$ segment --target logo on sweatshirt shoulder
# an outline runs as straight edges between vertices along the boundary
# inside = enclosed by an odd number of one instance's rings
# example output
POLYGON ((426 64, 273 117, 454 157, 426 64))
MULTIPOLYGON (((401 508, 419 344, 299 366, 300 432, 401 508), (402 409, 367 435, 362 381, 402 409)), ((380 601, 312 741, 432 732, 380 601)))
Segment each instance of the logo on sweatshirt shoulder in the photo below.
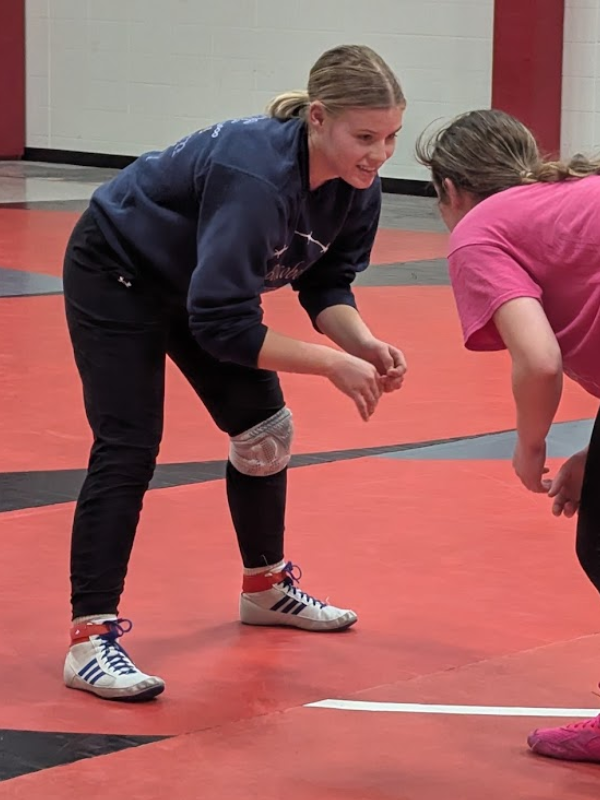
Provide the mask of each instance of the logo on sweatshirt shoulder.
POLYGON ((231 119, 199 129, 183 137, 174 144, 160 151, 155 151, 145 154, 146 160, 155 160, 166 154, 170 154, 173 158, 183 151, 188 143, 194 138, 208 133, 214 139, 218 138, 222 131, 225 127, 238 124, 247 125, 251 125, 265 118, 265 115, 251 117, 231 119))

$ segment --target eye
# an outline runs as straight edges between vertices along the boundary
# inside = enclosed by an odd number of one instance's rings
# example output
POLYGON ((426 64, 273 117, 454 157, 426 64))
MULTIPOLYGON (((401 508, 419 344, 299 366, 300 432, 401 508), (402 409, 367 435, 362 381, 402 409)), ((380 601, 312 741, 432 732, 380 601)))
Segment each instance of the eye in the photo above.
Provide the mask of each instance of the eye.
POLYGON ((366 143, 372 141, 372 135, 370 134, 360 134, 356 137, 361 141, 366 143))

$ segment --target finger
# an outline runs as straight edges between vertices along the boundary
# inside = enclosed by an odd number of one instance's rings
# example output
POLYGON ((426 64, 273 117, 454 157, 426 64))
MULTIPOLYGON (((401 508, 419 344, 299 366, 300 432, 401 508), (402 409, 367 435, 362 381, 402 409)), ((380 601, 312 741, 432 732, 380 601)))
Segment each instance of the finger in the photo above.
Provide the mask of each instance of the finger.
POLYGON ((367 404, 362 396, 358 395, 354 399, 356 406, 363 421, 369 421, 370 415, 367 404))
POLYGON ((546 491, 541 481, 537 483, 531 483, 531 487, 530 490, 531 491, 535 493, 546 494, 546 491))
POLYGON ((398 388, 403 384, 404 380, 404 375, 388 374, 388 375, 381 377, 381 384, 384 391, 390 391, 391 389, 398 388))
POLYGON ((395 360, 389 346, 385 346, 382 350, 381 355, 381 363, 386 373, 395 366, 395 360))
POLYGON ((384 383, 383 389, 385 393, 390 393, 398 390, 402 387, 403 383, 403 379, 397 379, 393 381, 389 381, 384 383))
POLYGON ((524 484, 529 491, 536 493, 545 493, 547 492, 540 477, 534 478, 528 477, 523 480, 524 484))
POLYGON ((352 395, 356 403, 361 403, 361 407, 365 409, 365 412, 369 418, 374 411, 381 394, 381 389, 377 395, 369 383, 356 390, 352 395))
POLYGON ((563 505, 555 502, 552 506, 552 512, 553 516, 558 517, 560 517, 563 512, 563 505))
POLYGON ((579 502, 571 498, 564 492, 559 492, 554 501, 552 508, 552 513, 556 516, 563 514, 568 518, 572 518, 577 511, 579 506, 579 502))
POLYGON ((379 376, 377 373, 373 378, 368 385, 368 390, 376 397, 377 401, 381 396, 383 392, 383 383, 385 376, 379 376))
POLYGON ((558 501, 560 502, 555 501, 552 507, 552 512, 554 516, 559 517, 563 515, 567 518, 572 518, 578 512, 579 503, 571 500, 564 500, 558 501))
POLYGON ((394 368, 400 368, 406 371, 407 367, 406 361, 403 353, 399 349, 392 347, 390 350, 393 360, 393 364, 394 368))
POLYGON ((565 496, 558 492, 554 498, 552 505, 552 514, 557 517, 561 515, 565 504, 566 500, 565 496))
POLYGON ((392 378, 396 378, 404 376, 406 372, 406 368, 400 366, 396 366, 388 370, 385 377, 392 378))
POLYGON ((563 478, 560 473, 554 478, 551 482, 551 485, 547 495, 551 498, 556 497, 560 493, 564 486, 564 482, 563 478))
POLYGON ((373 414, 376 408, 378 403, 381 396, 381 391, 377 396, 372 392, 367 392, 363 395, 366 402, 367 407, 369 411, 369 416, 373 414))

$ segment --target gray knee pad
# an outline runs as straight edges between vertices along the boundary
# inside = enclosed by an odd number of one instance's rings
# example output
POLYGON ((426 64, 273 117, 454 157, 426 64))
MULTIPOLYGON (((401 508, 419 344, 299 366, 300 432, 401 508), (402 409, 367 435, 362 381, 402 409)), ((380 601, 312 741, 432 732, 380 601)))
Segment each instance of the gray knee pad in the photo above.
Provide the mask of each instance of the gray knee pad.
POLYGON ((292 415, 288 408, 284 407, 279 412, 248 430, 230 439, 229 461, 240 473, 253 476, 267 476, 272 475, 284 469, 289 462, 293 432, 292 415))

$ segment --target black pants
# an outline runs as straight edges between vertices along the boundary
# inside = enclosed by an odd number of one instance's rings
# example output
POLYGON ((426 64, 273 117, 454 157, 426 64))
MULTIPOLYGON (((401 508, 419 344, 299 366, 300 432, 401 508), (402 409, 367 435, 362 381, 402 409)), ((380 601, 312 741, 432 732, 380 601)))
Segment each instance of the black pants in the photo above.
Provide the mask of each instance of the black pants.
POLYGON ((581 565, 594 586, 600 593, 600 493, 599 489, 600 483, 600 411, 599 409, 591 437, 585 469, 577 526, 576 551, 581 565))
MULTIPOLYGON (((66 252, 64 267, 64 292, 67 321, 78 370, 82 381, 85 407, 93 438, 87 474, 76 507, 72 533, 71 572, 73 617, 117 612, 145 493, 153 475, 163 430, 164 390, 166 355, 178 366, 221 430, 233 437, 268 418, 284 407, 284 401, 277 374, 218 361, 200 348, 189 331, 184 299, 176 299, 150 278, 129 274, 102 236, 88 210, 75 227, 66 252)), ((249 477, 227 463, 226 484, 229 505, 244 565, 252 568, 282 560, 287 469, 269 477, 249 477)))

